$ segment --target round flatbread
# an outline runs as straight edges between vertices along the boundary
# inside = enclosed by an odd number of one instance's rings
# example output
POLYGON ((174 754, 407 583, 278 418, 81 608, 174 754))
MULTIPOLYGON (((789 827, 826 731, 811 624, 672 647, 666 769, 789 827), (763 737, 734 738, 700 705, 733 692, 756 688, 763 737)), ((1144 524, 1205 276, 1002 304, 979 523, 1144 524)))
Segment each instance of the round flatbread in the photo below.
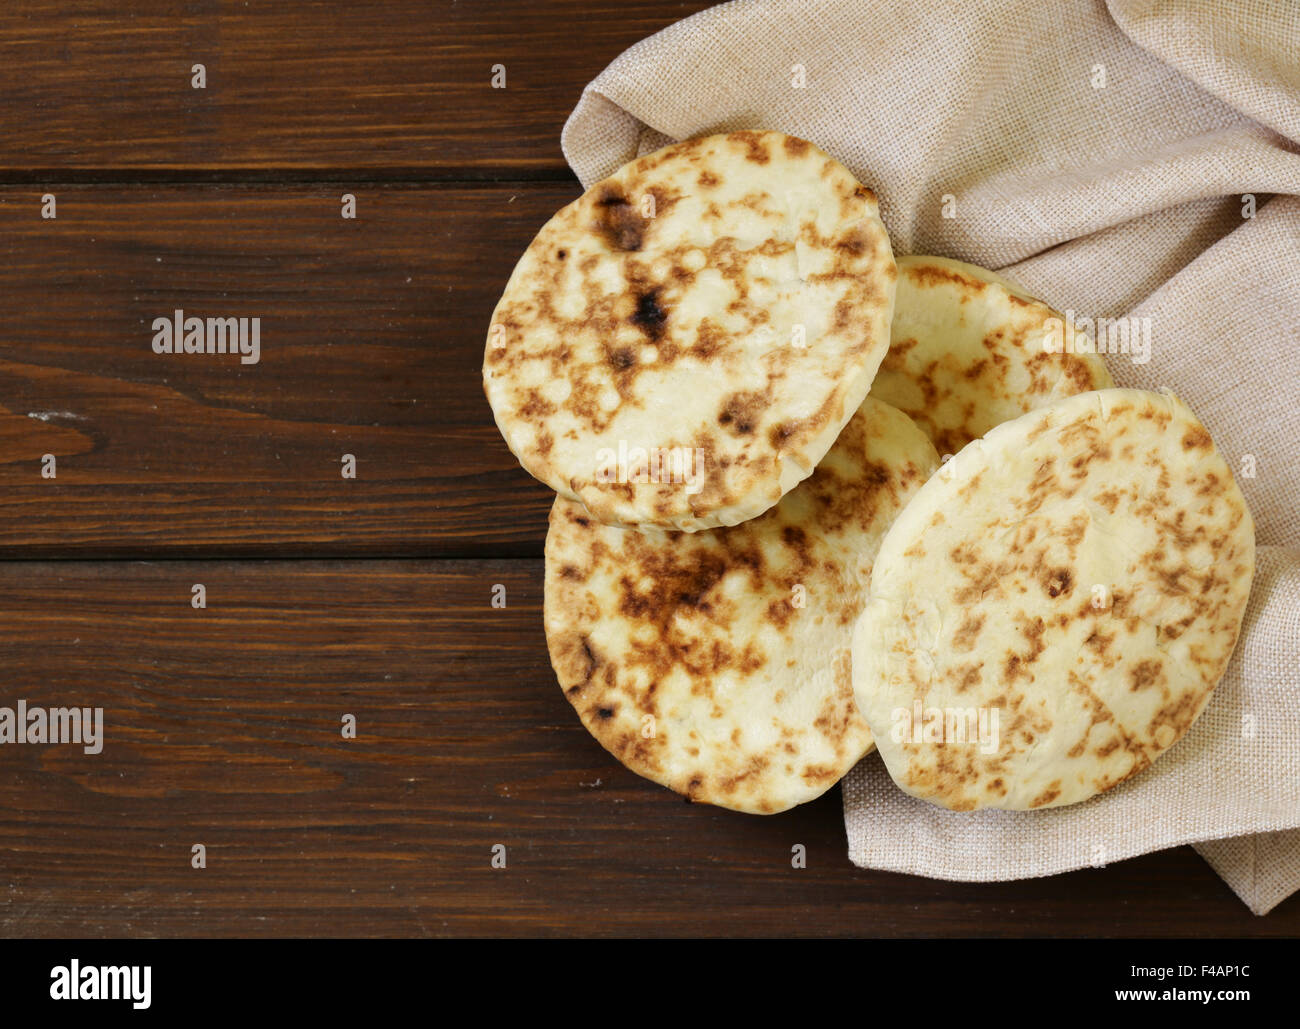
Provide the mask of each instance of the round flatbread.
POLYGON ((596 739, 632 771, 699 801, 753 813, 774 813, 815 798, 836 782, 871 748, 871 734, 854 706, 848 650, 855 621, 863 606, 872 558, 888 525, 935 467, 939 458, 922 433, 902 413, 868 398, 813 475, 764 515, 738 526, 695 533, 643 533, 600 525, 578 503, 557 498, 547 536, 544 620, 551 660, 565 694, 596 739))
POLYGON ((515 268, 492 318, 484 360, 485 389, 499 428, 524 468, 606 524, 695 530, 745 521, 767 510, 815 467, 864 398, 887 347, 896 272, 875 197, 840 164, 807 141, 771 132, 737 132, 682 142, 631 162, 558 213, 543 227, 515 268))
POLYGON ((875 562, 869 602, 854 633, 853 672, 856 696, 892 777, 906 792, 952 809, 1029 809, 1074 803, 1103 792, 1149 765, 1189 730, 1221 678, 1237 639, 1254 571, 1252 518, 1226 463, 1193 412, 1171 395, 1115 389, 1077 395, 998 427, 960 452, 927 482, 888 533, 875 562))
POLYGON ((898 281, 890 348, 872 385, 871 394, 908 414, 928 434, 941 454, 953 454, 998 424, 1071 395, 1114 385, 1091 339, 1060 314, 995 273, 963 262, 932 256, 912 256, 898 259, 898 281))

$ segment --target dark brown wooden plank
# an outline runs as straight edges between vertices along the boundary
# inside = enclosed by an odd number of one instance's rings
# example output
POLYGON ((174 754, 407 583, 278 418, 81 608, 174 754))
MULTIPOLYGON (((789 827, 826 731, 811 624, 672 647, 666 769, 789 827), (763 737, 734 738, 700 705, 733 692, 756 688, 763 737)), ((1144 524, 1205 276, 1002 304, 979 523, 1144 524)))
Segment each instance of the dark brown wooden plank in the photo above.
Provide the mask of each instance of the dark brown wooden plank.
POLYGON ((0 565, 0 660, 6 672, 0 704, 103 706, 106 744, 97 756, 72 746, 0 745, 0 933, 9 936, 108 935, 647 934, 961 936, 1155 935, 1295 936, 1300 929, 1300 896, 1256 919, 1188 848, 1050 879, 987 885, 957 884, 855 870, 847 862, 837 794, 784 815, 761 819, 688 804, 621 769, 582 729, 551 677, 540 622, 539 562, 347 562, 7 563, 0 565), (341 740, 339 719, 346 711, 358 717, 359 738, 341 740), (807 846, 808 868, 790 868, 791 846, 807 846), (206 585, 207 609, 190 607, 191 585, 206 585), (190 867, 194 843, 207 845, 207 868, 190 867), (507 868, 490 868, 491 847, 507 846, 507 868), (507 608, 489 606, 495 583, 506 586, 507 608))
POLYGON ((0 181, 30 181, 49 170, 111 170, 117 174, 168 171, 352 172, 379 175, 496 176, 567 175, 559 145, 560 128, 585 87, 620 51, 675 21, 710 5, 709 0, 575 0, 468 2, 449 0, 311 0, 283 3, 86 0, 30 0, 0 6, 0 181), (207 88, 193 89, 191 68, 201 62, 207 69, 207 88), (493 66, 506 66, 506 88, 492 88, 493 66))
POLYGON ((40 218, 40 190, 12 187, 0 191, 0 544, 0 556, 85 555, 539 555, 551 494, 519 469, 495 427, 481 384, 482 353, 491 311, 519 254, 545 219, 579 192, 575 184, 527 187, 373 186, 73 186, 55 189, 58 219, 40 218), (178 309, 202 317, 259 317, 262 325, 260 362, 246 365, 231 355, 158 355, 152 349, 153 321, 178 309), (340 197, 346 189, 357 196, 357 219, 340 218, 340 197), (57 478, 42 478, 42 454, 57 457, 57 478), (343 454, 357 457, 357 479, 342 478, 343 454))

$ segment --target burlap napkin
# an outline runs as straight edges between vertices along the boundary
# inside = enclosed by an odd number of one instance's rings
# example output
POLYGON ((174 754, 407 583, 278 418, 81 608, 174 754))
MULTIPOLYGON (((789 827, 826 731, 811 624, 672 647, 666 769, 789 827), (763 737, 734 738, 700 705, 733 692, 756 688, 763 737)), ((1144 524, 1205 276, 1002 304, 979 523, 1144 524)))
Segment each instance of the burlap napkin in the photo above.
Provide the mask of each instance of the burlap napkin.
POLYGON ((865 3, 860 0, 737 0, 684 20, 628 50, 588 86, 562 134, 566 158, 585 185, 668 141, 737 128, 775 128, 814 140, 876 190, 897 252, 942 254, 1001 269, 1059 308, 1092 318, 1150 318, 1151 353, 1107 358, 1119 385, 1172 388, 1202 416, 1237 475, 1257 522, 1258 571, 1245 628, 1228 673, 1195 728, 1150 770, 1089 803, 1043 812, 951 813, 910 798, 894 787, 877 755, 864 760, 844 782, 844 802, 850 857, 858 865, 948 879, 993 880, 1042 876, 1191 842, 1255 913, 1263 914, 1300 887, 1300 521, 1300 125, 1300 6, 1289 0, 1077 0, 989 0, 865 3))

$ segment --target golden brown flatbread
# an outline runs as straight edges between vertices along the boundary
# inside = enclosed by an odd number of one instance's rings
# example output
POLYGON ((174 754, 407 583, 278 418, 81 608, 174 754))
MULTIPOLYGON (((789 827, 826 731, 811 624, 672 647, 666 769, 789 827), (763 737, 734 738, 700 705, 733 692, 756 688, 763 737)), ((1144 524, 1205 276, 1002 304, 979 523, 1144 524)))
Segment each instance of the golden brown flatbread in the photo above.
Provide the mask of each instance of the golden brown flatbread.
POLYGON ((556 499, 547 540, 544 620, 550 653, 561 687, 591 733, 628 768, 693 799, 747 812, 772 813, 815 798, 836 782, 870 749, 871 736, 853 701, 848 649, 854 624, 864 603, 872 559, 888 525, 939 462, 932 445, 904 414, 868 398, 814 473, 763 516, 734 527, 686 533, 644 533, 601 525, 573 500, 556 499))
POLYGON ((892 777, 904 791, 949 808, 1039 808, 1075 803, 1100 793, 1147 767, 1184 735, 1202 711, 1229 662, 1244 614, 1255 565, 1252 518, 1228 466, 1191 410, 1171 395, 1112 389, 1080 394, 1006 422, 962 450, 929 480, 890 529, 875 562, 869 601, 853 638, 853 673, 857 699, 892 777))
POLYGON ((929 435, 941 454, 953 454, 998 424, 1073 394, 1114 386, 1110 376, 1091 339, 1067 324, 1065 317, 991 271, 954 260, 926 255, 898 259, 898 282, 890 348, 872 386, 871 394, 905 412, 929 435))
POLYGON ((548 221, 519 262, 493 315, 484 361, 485 389, 504 439, 526 470, 609 525, 695 530, 740 522, 764 512, 813 470, 861 403, 887 347, 896 268, 874 196, 838 162, 804 139, 752 130, 690 140, 639 158, 587 192, 548 221))

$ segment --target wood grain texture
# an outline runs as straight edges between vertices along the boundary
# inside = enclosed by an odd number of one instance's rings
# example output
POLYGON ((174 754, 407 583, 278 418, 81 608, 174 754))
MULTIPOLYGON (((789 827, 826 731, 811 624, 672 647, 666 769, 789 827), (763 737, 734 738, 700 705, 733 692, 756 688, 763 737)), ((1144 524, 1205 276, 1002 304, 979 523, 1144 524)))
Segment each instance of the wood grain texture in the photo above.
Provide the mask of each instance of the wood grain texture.
POLYGON ((587 83, 627 46, 710 4, 705 0, 548 0, 544 3, 456 0, 302 0, 292 3, 248 3, 243 0, 146 0, 125 5, 116 0, 28 0, 0 6, 0 83, 5 131, 0 134, 0 181, 32 181, 52 174, 110 170, 118 175, 181 172, 208 177, 249 172, 438 177, 569 177, 559 146, 560 128, 587 83), (206 65, 207 88, 192 88, 193 65, 206 65), (506 88, 492 88, 493 66, 506 66, 506 88))
POLYGON ((987 885, 954 884, 853 869, 847 861, 837 792, 785 815, 761 818, 692 805, 624 770, 588 736, 554 682, 541 633, 541 562, 11 562, 0 566, 0 658, 7 673, 0 703, 103 706, 106 744, 98 756, 71 746, 0 746, 0 933, 7 935, 559 935, 1176 935, 1189 924, 1205 935, 1294 935, 1300 928, 1300 897, 1258 920, 1189 848, 1050 879, 987 885), (359 738, 345 742, 338 731, 343 713, 357 716, 359 738), (207 586, 207 610, 189 605, 194 582, 207 586), (193 843, 207 846, 207 868, 190 868, 193 843), (507 868, 491 868, 491 847, 507 846, 507 868), (807 847, 808 868, 791 868, 793 845, 807 847), (491 589, 506 586, 507 608, 491 608, 491 589))
POLYGON ((491 313, 518 255, 549 216, 580 192, 575 184, 531 187, 371 186, 361 187, 71 186, 55 190, 58 219, 41 219, 39 190, 0 189, 0 432, 0 556, 93 555, 540 555, 551 494, 522 471, 500 438, 482 389, 481 364, 491 313), (151 347, 153 321, 178 309, 202 317, 259 317, 262 325, 260 362, 246 365, 232 355, 158 355, 151 347), (339 217, 345 190, 357 196, 357 219, 339 217), (56 456, 57 478, 41 478, 41 457, 56 456), (357 458, 356 480, 341 477, 345 452, 357 458))

